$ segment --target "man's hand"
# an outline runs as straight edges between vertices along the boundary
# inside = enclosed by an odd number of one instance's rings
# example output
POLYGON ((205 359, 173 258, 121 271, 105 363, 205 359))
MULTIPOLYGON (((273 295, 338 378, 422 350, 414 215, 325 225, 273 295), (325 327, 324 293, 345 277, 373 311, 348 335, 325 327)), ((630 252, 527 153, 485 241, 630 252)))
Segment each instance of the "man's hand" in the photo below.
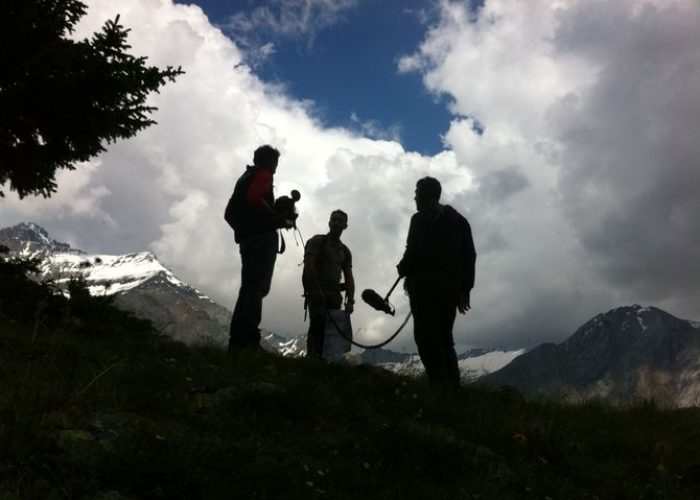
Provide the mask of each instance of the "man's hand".
POLYGON ((345 306, 345 310, 347 314, 352 314, 352 313, 354 310, 354 300, 347 300, 346 298, 345 306))
POLYGON ((276 228, 280 228, 287 229, 287 223, 286 221, 283 213, 272 210, 273 211, 269 213, 276 228))
POLYGON ((466 292, 460 294, 457 306, 458 310, 461 314, 465 314, 471 308, 470 303, 470 292, 466 292))

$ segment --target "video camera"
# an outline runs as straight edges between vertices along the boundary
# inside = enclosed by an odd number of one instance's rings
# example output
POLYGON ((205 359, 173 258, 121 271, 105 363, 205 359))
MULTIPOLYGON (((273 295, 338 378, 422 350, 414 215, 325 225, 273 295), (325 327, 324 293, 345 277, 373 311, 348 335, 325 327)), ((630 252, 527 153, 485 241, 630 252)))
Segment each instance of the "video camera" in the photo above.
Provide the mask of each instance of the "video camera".
POLYGON ((298 212, 296 209, 295 203, 300 200, 300 192, 297 190, 292 190, 289 196, 281 196, 275 200, 274 209, 279 214, 279 227, 285 229, 296 228, 296 221, 298 217, 298 212))

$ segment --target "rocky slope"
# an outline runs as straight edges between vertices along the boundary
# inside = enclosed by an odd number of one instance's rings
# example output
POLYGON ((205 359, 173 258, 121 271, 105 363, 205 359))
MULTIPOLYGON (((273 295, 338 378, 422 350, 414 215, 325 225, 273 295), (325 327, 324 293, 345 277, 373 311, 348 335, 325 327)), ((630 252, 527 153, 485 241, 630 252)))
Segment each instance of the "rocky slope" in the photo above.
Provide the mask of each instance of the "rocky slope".
POLYGON ((620 307, 598 315, 583 325, 569 338, 561 344, 544 344, 517 358, 502 369, 483 377, 479 382, 498 385, 511 385, 528 394, 537 394, 577 401, 597 399, 617 403, 633 403, 645 400, 653 400, 662 406, 683 407, 700 405, 700 330, 695 322, 679 319, 657 308, 635 305, 627 307, 620 307))
POLYGON ((180 280, 150 252, 143 252, 120 255, 92 255, 50 238, 45 229, 33 223, 24 223, 0 230, 0 244, 7 246, 12 254, 23 257, 42 259, 40 279, 53 280, 60 288, 70 280, 82 277, 92 295, 113 295, 117 306, 133 312, 138 316, 150 320, 158 330, 176 339, 190 344, 201 343, 224 345, 227 341, 231 313, 188 284, 180 280))

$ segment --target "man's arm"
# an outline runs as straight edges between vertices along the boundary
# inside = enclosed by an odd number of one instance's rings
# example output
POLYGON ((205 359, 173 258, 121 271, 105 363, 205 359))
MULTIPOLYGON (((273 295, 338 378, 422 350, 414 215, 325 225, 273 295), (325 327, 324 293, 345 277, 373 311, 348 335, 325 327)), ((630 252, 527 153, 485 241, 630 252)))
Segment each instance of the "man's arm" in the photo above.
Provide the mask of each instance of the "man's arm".
POLYGON ((397 268, 400 277, 405 277, 412 269, 415 258, 414 256, 416 249, 416 230, 415 228, 417 213, 411 219, 408 232, 406 246, 404 254, 400 262, 398 263, 397 268))
POLYGON ((354 309, 354 299, 355 287, 354 278, 352 272, 352 265, 348 265, 343 268, 344 281, 346 286, 345 305, 345 309, 348 314, 352 313, 354 309))
POLYGON ((461 290, 457 308, 461 314, 465 313, 471 308, 470 301, 470 292, 473 287, 475 279, 475 272, 476 252, 474 246, 470 225, 465 218, 463 233, 463 247, 465 252, 464 257, 464 272, 462 280, 461 290))
POLYGON ((224 218, 230 227, 235 230, 235 217, 234 196, 232 195, 229 200, 225 209, 224 218))

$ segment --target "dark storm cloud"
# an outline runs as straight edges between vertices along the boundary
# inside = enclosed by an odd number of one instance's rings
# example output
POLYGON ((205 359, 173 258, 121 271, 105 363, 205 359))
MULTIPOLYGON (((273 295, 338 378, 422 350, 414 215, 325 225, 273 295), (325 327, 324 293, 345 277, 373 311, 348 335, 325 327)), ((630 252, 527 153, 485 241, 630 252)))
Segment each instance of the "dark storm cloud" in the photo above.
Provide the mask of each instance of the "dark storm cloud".
MULTIPOLYGON (((461 350, 470 345, 475 346, 487 345, 497 347, 510 347, 514 345, 514 338, 523 347, 531 348, 545 342, 559 343, 574 333, 575 329, 590 318, 589 304, 585 304, 583 291, 574 286, 570 290, 552 289, 542 289, 532 294, 525 294, 517 303, 502 307, 499 323, 491 322, 479 328, 475 327, 481 323, 478 313, 473 321, 467 321, 463 324, 464 334, 459 336, 465 344, 461 350)), ((606 303, 602 302, 597 305, 603 310, 606 303)))
POLYGON ((559 183, 562 205, 599 272, 599 277, 614 286, 650 301, 662 300, 675 295, 697 294, 697 278, 700 274, 700 234, 698 223, 700 215, 700 142, 696 139, 700 124, 700 33, 696 9, 688 9, 689 16, 680 15, 679 6, 656 7, 647 3, 636 11, 604 2, 569 10, 563 18, 555 42, 561 55, 587 59, 599 70, 596 83, 575 96, 569 95, 552 112, 554 127, 560 131, 559 139, 563 145, 559 183))
POLYGON ((526 188, 529 184, 527 178, 515 167, 508 167, 494 171, 490 171, 476 180, 480 194, 485 197, 487 202, 498 202, 513 195, 518 192, 526 188))

